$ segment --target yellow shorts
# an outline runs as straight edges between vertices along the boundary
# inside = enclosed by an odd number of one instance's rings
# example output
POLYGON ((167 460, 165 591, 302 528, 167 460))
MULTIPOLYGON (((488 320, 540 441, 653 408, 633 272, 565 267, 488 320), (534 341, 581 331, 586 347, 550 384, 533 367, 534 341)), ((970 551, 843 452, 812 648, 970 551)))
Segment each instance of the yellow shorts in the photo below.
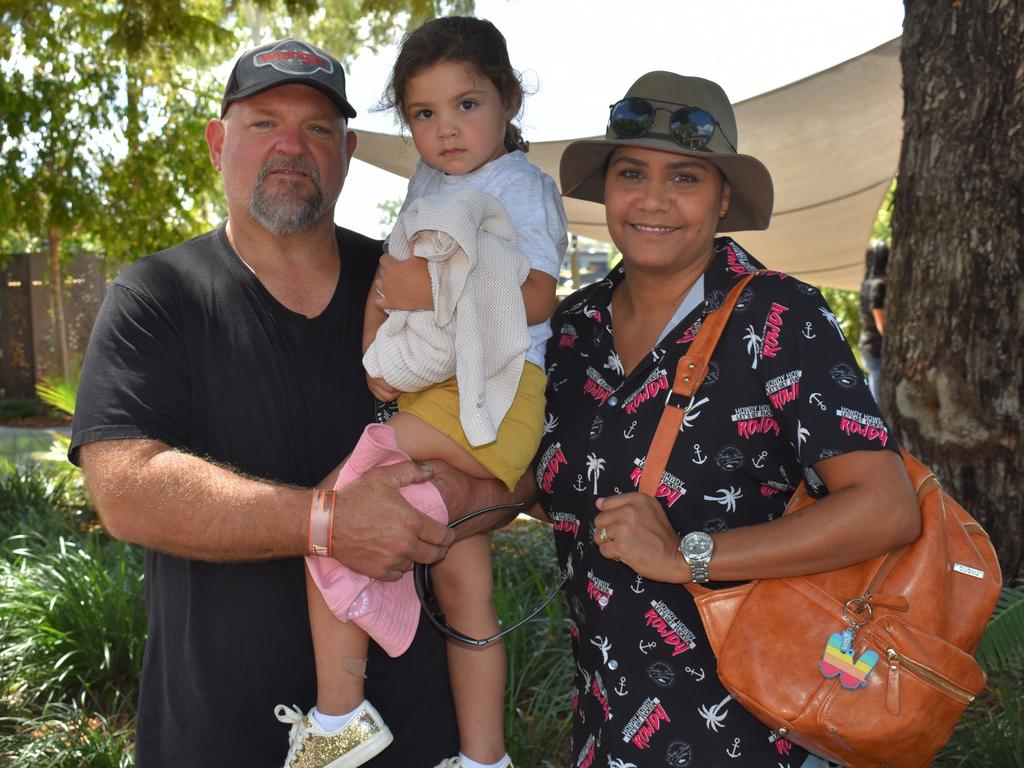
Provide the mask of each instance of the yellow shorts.
POLYGON ((512 490, 532 462, 542 435, 545 410, 546 374, 534 363, 526 363, 514 400, 499 428, 496 441, 476 447, 469 445, 462 428, 459 415, 459 396, 457 384, 454 378, 419 392, 402 394, 398 401, 399 411, 412 414, 452 439, 497 478, 512 490))

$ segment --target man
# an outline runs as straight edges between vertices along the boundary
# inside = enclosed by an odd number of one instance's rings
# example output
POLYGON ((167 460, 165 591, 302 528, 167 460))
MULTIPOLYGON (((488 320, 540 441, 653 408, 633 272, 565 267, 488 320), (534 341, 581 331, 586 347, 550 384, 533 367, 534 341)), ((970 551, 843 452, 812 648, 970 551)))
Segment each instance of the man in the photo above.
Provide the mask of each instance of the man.
MULTIPOLYGON (((373 415, 374 402, 366 387, 360 351, 363 310, 382 244, 334 226, 333 214, 357 141, 346 122, 357 114, 346 99, 344 75, 338 60, 306 43, 290 40, 251 49, 238 60, 226 87, 220 119, 211 120, 205 133, 211 159, 223 178, 229 220, 217 230, 135 263, 113 282, 94 329, 83 367, 70 458, 80 464, 101 517, 112 536, 144 546, 149 632, 140 689, 136 759, 139 766, 281 766, 288 748, 286 732, 273 716, 276 703, 312 705, 315 681, 301 558, 311 543, 311 491, 341 462, 373 415)), ((334 557, 357 571, 379 579, 397 579, 416 562, 434 562, 454 540, 449 529, 406 506, 397 488, 434 477, 453 513, 464 511, 471 496, 482 504, 500 500, 498 484, 470 480, 446 468, 402 464, 374 471, 337 492, 333 531, 334 557)), ((397 737, 372 766, 431 766, 458 750, 442 638, 423 623, 410 651, 393 661, 371 646, 366 690, 397 737)))

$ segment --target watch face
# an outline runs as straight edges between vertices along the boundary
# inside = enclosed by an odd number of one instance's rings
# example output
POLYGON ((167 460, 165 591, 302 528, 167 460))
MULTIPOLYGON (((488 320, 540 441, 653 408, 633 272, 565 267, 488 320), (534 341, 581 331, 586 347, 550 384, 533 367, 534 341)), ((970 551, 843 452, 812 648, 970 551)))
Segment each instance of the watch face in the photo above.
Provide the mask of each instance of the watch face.
POLYGON ((689 534, 683 538, 681 549, 686 558, 701 558, 709 555, 712 550, 713 541, 708 535, 699 535, 689 534))

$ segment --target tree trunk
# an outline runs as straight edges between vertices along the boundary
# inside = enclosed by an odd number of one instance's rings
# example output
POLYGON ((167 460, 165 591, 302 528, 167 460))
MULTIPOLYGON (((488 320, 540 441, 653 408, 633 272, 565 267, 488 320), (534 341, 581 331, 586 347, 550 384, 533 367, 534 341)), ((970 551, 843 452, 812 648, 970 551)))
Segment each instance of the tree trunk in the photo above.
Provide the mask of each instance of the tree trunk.
POLYGON ((60 249, 61 237, 56 228, 51 227, 48 232, 48 259, 50 291, 54 328, 54 338, 61 376, 67 378, 70 373, 68 339, 64 313, 63 290, 63 282, 60 255, 60 249))
POLYGON ((903 445, 929 465, 943 484, 991 533, 1007 580, 1020 573, 1024 543, 1024 424, 1024 290, 1024 8, 1019 0, 907 0, 901 56, 904 94, 904 134, 895 201, 884 349, 884 409, 903 445))

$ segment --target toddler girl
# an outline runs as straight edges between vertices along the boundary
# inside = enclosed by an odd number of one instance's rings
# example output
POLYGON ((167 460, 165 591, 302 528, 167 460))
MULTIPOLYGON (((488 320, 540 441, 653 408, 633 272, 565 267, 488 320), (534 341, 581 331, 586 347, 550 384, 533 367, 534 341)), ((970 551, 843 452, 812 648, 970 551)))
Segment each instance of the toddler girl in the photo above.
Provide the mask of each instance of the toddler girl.
MULTIPOLYGON (((501 479, 511 491, 532 461, 543 427, 545 380, 543 361, 557 276, 566 247, 567 223, 555 182, 525 158, 526 145, 511 120, 518 112, 524 95, 516 71, 511 68, 503 35, 489 22, 470 17, 449 17, 429 21, 405 38, 390 80, 387 99, 409 129, 421 159, 409 183, 403 214, 417 199, 459 192, 485 192, 500 201, 514 229, 515 246, 529 259, 530 269, 521 289, 530 340, 513 398, 492 442, 469 441, 460 421, 460 393, 454 379, 416 392, 403 392, 368 373, 369 388, 384 403, 397 399, 399 412, 388 422, 394 437, 370 426, 359 446, 370 437, 384 453, 396 447, 413 459, 441 459, 473 477, 501 479)), ((363 694, 363 674, 368 641, 360 601, 339 603, 331 588, 332 572, 344 567, 326 558, 308 558, 310 615, 317 666, 317 706, 304 718, 279 706, 278 718, 294 724, 287 766, 350 768, 364 763, 389 745, 392 735, 363 694)), ((440 764, 448 768, 512 768, 504 744, 503 720, 506 662, 500 641, 479 648, 448 640, 448 661, 462 752, 440 764)), ((472 637, 488 637, 499 631, 491 600, 492 584, 489 536, 477 534, 456 543, 430 573, 436 596, 450 624, 472 637)), ((401 261, 385 256, 366 308, 364 351, 371 345, 389 310, 435 309, 426 259, 413 257, 401 261)), ((406 646, 389 647, 388 620, 369 621, 372 636, 393 656, 406 646)), ((429 495, 415 506, 436 515, 439 498, 429 495)), ((343 469, 360 463, 360 446, 343 469)))

